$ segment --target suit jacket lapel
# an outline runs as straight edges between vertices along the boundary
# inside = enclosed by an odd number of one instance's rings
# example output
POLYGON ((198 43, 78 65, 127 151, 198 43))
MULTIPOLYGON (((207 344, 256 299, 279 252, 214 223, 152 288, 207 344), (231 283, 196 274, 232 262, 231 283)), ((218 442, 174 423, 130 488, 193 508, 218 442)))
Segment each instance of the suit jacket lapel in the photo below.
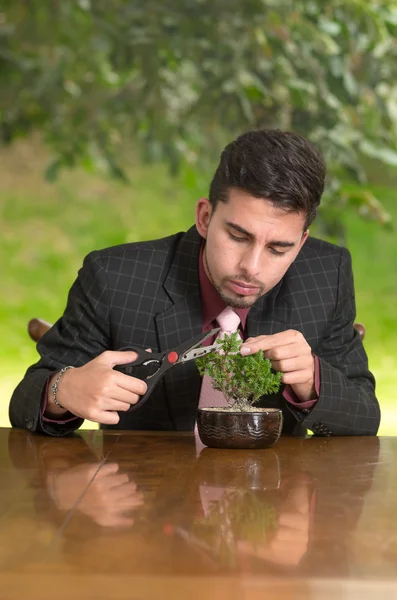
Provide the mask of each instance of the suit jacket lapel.
MULTIPOLYGON (((155 317, 160 351, 166 351, 201 333, 202 329, 202 315, 198 269, 198 261, 201 238, 194 226, 181 238, 175 253, 173 262, 163 286, 174 304, 155 317)), ((164 378, 168 408, 176 430, 190 430, 194 428, 196 410, 198 403, 201 381, 196 365, 193 360, 185 365, 178 365, 170 370, 164 378)))

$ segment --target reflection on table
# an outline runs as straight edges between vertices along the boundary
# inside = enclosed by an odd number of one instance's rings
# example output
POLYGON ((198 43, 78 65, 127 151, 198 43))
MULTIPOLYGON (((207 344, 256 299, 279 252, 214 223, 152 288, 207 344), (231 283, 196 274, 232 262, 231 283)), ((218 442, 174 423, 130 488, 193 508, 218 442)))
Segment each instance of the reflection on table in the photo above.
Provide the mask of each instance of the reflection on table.
POLYGON ((290 582, 291 592, 311 582, 373 580, 391 582, 395 579, 397 526, 387 511, 397 484, 394 475, 397 445, 395 439, 369 438, 283 438, 272 448, 264 451, 203 449, 197 457, 194 438, 191 434, 88 432, 62 439, 47 438, 15 430, 0 430, 0 446, 9 453, 3 460, 0 485, 6 490, 1 502, 4 546, 0 556, 1 572, 10 576, 20 574, 65 576, 110 577, 115 585, 121 585, 122 577, 138 578, 143 590, 162 577, 163 585, 172 578, 190 589, 188 583, 201 582, 205 591, 211 581, 238 582, 239 594, 248 581, 282 583, 290 582), (383 497, 384 513, 376 510, 379 495, 383 497), (362 548, 377 547, 377 558, 362 548))

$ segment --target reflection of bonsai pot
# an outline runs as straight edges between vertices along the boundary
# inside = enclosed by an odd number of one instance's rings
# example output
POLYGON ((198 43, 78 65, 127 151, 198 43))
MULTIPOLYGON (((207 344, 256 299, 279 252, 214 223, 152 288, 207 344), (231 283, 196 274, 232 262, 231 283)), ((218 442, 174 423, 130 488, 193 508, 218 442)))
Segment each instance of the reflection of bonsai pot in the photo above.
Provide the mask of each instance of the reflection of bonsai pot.
POLYGON ((278 457, 275 452, 261 453, 250 451, 221 452, 206 447, 200 454, 197 461, 197 478, 199 485, 203 485, 248 490, 274 490, 280 488, 280 466, 278 457))
POLYGON ((197 358, 196 363, 201 375, 209 377, 214 389, 222 393, 228 405, 219 407, 202 407, 198 409, 197 420, 198 431, 203 444, 215 448, 227 448, 250 449, 267 448, 277 441, 281 433, 283 422, 282 410, 275 408, 255 408, 254 405, 262 396, 276 393, 280 388, 282 373, 273 371, 270 360, 265 358, 263 352, 243 357, 238 350, 242 342, 238 334, 235 333, 218 341, 221 349, 197 358))

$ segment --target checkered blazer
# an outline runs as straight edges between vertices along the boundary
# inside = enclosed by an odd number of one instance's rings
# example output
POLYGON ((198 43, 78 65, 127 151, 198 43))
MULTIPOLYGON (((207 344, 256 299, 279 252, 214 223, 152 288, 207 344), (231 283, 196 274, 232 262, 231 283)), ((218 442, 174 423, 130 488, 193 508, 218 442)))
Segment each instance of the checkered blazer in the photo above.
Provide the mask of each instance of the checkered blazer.
MULTIPOLYGON (((198 261, 201 239, 195 227, 190 230, 159 240, 127 244, 93 252, 87 256, 70 291, 64 314, 42 338, 37 347, 41 357, 38 363, 30 367, 14 392, 10 404, 10 419, 13 426, 62 436, 80 426, 81 418, 63 425, 44 422, 41 417, 41 403, 46 382, 51 374, 66 365, 81 366, 106 350, 115 350, 134 344, 162 352, 202 332, 202 318, 198 269, 198 261)), ((262 397, 261 406, 280 406, 284 412, 284 433, 299 433, 308 429, 319 435, 375 435, 381 418, 374 390, 376 381, 368 369, 367 357, 358 333, 354 330, 355 302, 351 257, 348 250, 314 238, 309 237, 295 260, 277 286, 250 309, 246 325, 248 337, 280 332, 289 329, 300 330, 319 359, 321 383, 320 398, 311 410, 298 410, 282 398, 283 387, 277 395, 262 397)), ((129 413, 121 412, 119 424, 108 428, 139 430, 193 430, 202 380, 193 361, 170 370, 141 409, 129 413)))

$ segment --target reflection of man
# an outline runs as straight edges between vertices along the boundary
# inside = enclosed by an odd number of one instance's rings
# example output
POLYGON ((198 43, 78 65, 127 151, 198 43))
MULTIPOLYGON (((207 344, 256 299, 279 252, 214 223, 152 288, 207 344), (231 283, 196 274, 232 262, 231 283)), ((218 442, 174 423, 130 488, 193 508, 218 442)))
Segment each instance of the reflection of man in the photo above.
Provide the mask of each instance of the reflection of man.
POLYGON ((233 565, 241 571, 256 572, 272 572, 275 568, 292 573, 314 573, 318 576, 345 574, 349 569, 349 539, 354 532, 360 517, 366 494, 371 487, 379 453, 379 440, 375 438, 363 439, 361 451, 350 452, 349 439, 344 447, 325 440, 321 445, 314 439, 300 441, 289 456, 277 451, 277 447, 265 458, 247 454, 245 470, 243 455, 236 456, 237 469, 233 469, 233 461, 218 454, 217 466, 213 450, 204 450, 198 459, 200 510, 198 521, 196 515, 190 526, 185 522, 184 527, 193 532, 196 547, 201 550, 204 544, 220 566, 224 565, 225 543, 233 551, 233 565), (248 499, 256 496, 263 509, 249 512, 250 502, 237 506, 233 499, 240 494, 248 499), (264 536, 258 538, 258 532, 273 508, 275 520, 268 519, 268 527, 264 527, 264 536), (256 476, 252 479, 239 475, 238 471, 248 473, 255 460, 256 476), (313 453, 320 457, 313 462, 313 453), (273 461, 277 457, 280 468, 273 461), (246 535, 240 535, 243 528, 246 535))
POLYGON ((117 372, 112 367, 135 360, 134 352, 116 352, 132 344, 163 351, 217 325, 217 317, 229 306, 237 313, 244 342, 241 353, 264 352, 276 370, 283 371, 283 387, 278 395, 263 400, 267 405, 280 406, 284 414, 284 432, 292 433, 298 424, 320 435, 365 435, 377 433, 380 415, 374 391, 374 379, 368 368, 367 357, 358 334, 354 329, 355 307, 351 257, 346 249, 309 237, 309 226, 314 220, 324 187, 325 166, 316 148, 298 135, 277 131, 247 132, 225 148, 210 188, 209 199, 201 198, 196 205, 196 227, 162 240, 120 246, 89 254, 71 290, 64 315, 37 345, 42 359, 29 370, 11 398, 10 415, 12 425, 61 436, 79 427, 85 418, 110 428, 151 430, 193 430, 199 401, 201 381, 194 363, 172 369, 144 406, 136 412, 126 412, 147 389, 143 380, 117 372))
POLYGON ((308 549, 310 526, 312 522, 315 508, 315 496, 312 483, 307 475, 301 473, 290 482, 288 482, 288 495, 280 502, 277 527, 270 539, 263 542, 253 543, 248 540, 238 540, 237 545, 239 563, 244 567, 248 555, 281 566, 295 566, 299 564, 308 549))

